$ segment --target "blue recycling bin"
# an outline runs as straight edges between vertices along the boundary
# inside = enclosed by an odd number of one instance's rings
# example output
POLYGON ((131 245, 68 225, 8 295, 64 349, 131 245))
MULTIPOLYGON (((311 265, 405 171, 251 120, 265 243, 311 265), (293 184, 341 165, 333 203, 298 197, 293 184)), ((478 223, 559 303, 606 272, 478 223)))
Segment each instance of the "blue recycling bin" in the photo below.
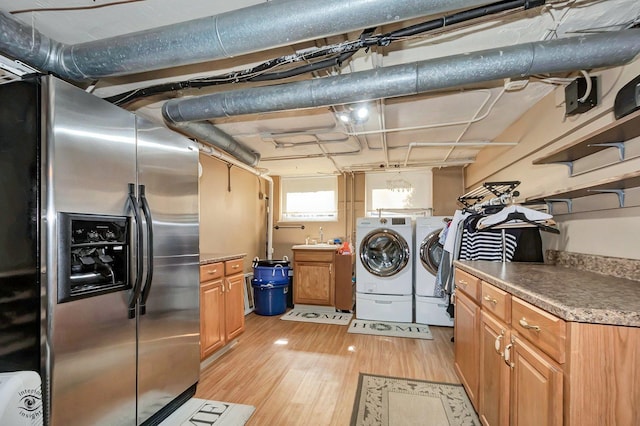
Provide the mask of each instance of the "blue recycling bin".
POLYGON ((254 310, 256 314, 267 316, 282 314, 286 311, 287 305, 287 297, 289 290, 289 285, 288 281, 280 283, 273 283, 256 280, 255 278, 251 280, 254 296, 254 310))

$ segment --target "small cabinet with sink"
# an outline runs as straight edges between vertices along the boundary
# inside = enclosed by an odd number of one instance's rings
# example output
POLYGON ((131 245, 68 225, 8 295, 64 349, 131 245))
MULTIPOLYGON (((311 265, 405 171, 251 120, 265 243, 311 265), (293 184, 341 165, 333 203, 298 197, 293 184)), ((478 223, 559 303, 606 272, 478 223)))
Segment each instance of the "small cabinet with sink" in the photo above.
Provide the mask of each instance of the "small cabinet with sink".
POLYGON ((293 247, 293 256, 294 260, 293 267, 294 272, 293 289, 293 296, 294 304, 333 306, 339 309, 346 310, 352 309, 353 303, 353 292, 351 276, 352 255, 337 255, 338 246, 321 244, 323 245, 302 245, 293 247))

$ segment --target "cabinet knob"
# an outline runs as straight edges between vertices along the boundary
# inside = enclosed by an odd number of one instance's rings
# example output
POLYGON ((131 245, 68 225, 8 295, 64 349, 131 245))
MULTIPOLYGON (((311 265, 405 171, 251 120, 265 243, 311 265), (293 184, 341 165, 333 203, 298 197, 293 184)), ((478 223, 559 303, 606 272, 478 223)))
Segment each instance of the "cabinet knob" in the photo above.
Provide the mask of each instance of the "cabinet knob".
POLYGON ((209 270, 207 273, 210 275, 212 275, 216 273, 217 271, 217 269, 213 269, 215 270, 209 270))
POLYGON ((466 289, 466 288, 468 284, 465 280, 460 279, 459 281, 458 279, 458 285, 465 289, 466 289))
POLYGON ((541 330, 541 328, 540 327, 536 325, 532 325, 528 323, 524 317, 523 318, 519 320, 519 323, 523 328, 535 331, 536 332, 540 332, 541 330))

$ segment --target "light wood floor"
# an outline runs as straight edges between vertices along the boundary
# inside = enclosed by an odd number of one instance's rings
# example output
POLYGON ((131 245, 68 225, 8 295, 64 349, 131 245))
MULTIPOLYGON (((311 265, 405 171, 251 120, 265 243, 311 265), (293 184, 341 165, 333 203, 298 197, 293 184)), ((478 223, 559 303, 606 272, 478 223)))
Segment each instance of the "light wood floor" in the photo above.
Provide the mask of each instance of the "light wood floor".
POLYGON ((279 316, 261 316, 251 313, 246 318, 246 330, 230 350, 202 370, 196 397, 234 403, 253 405, 257 408, 247 425, 349 425, 358 381, 359 372, 381 375, 455 383, 459 383, 453 368, 453 328, 431 326, 433 340, 373 336, 347 333, 347 326, 314 324, 279 320, 279 316))

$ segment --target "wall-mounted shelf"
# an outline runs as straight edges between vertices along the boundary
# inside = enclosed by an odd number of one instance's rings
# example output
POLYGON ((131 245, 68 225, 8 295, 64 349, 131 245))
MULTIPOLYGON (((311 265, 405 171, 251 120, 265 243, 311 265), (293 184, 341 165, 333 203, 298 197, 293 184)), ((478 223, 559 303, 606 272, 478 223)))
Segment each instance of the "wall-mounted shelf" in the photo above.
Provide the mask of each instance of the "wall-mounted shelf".
POLYGON ((591 133, 567 146, 552 152, 543 157, 533 160, 533 165, 548 164, 563 164, 568 166, 570 174, 573 176, 573 162, 579 159, 606 149, 612 147, 618 148, 619 152, 619 161, 626 161, 624 142, 634 138, 640 136, 640 110, 637 111, 614 122, 598 130, 591 133))
POLYGON ((624 207, 624 200, 625 190, 633 188, 640 187, 640 171, 637 171, 619 176, 609 178, 590 184, 553 192, 548 194, 529 197, 525 200, 525 204, 547 204, 551 213, 552 209, 552 204, 558 202, 562 202, 567 204, 569 213, 572 212, 571 208, 573 199, 601 193, 612 193, 618 195, 619 207, 624 207))

